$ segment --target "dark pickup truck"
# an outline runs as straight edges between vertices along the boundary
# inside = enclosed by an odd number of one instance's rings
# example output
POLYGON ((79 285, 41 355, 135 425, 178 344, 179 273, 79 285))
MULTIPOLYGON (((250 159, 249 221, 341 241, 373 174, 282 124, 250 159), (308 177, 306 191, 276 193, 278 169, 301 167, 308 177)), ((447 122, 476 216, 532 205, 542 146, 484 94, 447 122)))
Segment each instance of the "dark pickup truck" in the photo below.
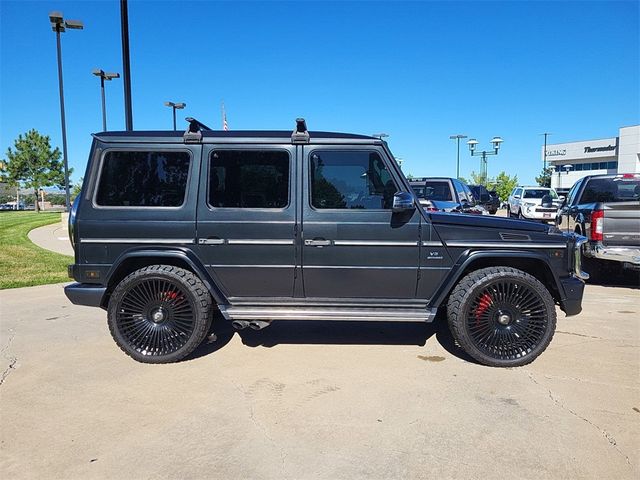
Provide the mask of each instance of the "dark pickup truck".
POLYGON ((599 276, 605 273, 611 273, 620 268, 640 269, 640 174, 588 175, 575 183, 568 194, 558 213, 556 222, 562 230, 585 236, 590 240, 584 246, 584 254, 589 265, 589 273, 599 276))

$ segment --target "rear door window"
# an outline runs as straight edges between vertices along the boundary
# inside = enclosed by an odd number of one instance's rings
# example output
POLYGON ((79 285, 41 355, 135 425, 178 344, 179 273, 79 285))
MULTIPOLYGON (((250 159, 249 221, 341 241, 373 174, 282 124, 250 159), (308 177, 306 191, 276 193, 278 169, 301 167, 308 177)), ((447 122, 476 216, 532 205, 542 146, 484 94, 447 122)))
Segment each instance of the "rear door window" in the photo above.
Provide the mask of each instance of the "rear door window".
POLYGON ((187 183, 190 169, 191 159, 189 152, 177 151, 109 151, 104 155, 95 202, 98 206, 115 207, 179 207, 184 203, 187 183))
POLYGON ((208 204, 213 208, 251 208, 280 209, 285 208, 289 204, 290 160, 288 152, 280 150, 214 150, 210 156, 208 204))

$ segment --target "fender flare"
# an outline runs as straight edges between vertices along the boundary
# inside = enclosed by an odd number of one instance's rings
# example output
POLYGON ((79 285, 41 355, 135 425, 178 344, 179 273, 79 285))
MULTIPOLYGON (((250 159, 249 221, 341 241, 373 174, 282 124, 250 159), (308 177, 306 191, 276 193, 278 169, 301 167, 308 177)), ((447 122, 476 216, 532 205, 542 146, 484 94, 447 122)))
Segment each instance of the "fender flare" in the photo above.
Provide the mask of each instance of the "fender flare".
POLYGON ((130 249, 122 253, 115 261, 108 272, 105 281, 108 286, 113 276, 126 261, 139 258, 166 258, 177 259, 187 264, 198 276, 207 288, 215 301, 219 305, 225 305, 228 303, 225 296, 220 288, 194 253, 190 249, 173 247, 167 248, 156 247, 152 249, 143 247, 130 249))
POLYGON ((541 253, 528 251, 510 250, 467 250, 460 255, 460 259, 453 265, 449 274, 443 282, 430 301, 430 306, 439 307, 460 279, 463 273, 470 265, 479 260, 487 258, 495 259, 500 258, 523 258, 529 260, 541 261, 550 271, 555 282, 555 286, 561 297, 564 295, 564 291, 558 278, 555 274, 546 257, 541 253))

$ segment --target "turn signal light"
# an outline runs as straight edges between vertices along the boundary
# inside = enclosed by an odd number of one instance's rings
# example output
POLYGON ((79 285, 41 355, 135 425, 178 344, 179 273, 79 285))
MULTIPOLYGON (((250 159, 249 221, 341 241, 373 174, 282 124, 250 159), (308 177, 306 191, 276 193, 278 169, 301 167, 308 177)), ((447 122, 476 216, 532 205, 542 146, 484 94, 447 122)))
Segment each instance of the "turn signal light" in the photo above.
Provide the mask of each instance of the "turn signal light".
POLYGON ((594 210, 591 215, 591 222, 590 239, 594 241, 603 241, 603 232, 604 214, 604 210, 594 210))

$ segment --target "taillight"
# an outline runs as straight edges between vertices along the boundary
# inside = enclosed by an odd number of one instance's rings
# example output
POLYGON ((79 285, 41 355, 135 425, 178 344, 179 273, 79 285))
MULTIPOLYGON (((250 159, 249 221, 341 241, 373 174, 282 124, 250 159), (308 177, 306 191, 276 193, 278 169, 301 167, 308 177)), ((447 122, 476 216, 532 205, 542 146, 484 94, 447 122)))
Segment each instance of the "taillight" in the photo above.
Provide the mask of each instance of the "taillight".
POLYGON ((594 210, 591 215, 591 222, 590 239, 594 241, 602 241, 603 239, 604 210, 594 210))

